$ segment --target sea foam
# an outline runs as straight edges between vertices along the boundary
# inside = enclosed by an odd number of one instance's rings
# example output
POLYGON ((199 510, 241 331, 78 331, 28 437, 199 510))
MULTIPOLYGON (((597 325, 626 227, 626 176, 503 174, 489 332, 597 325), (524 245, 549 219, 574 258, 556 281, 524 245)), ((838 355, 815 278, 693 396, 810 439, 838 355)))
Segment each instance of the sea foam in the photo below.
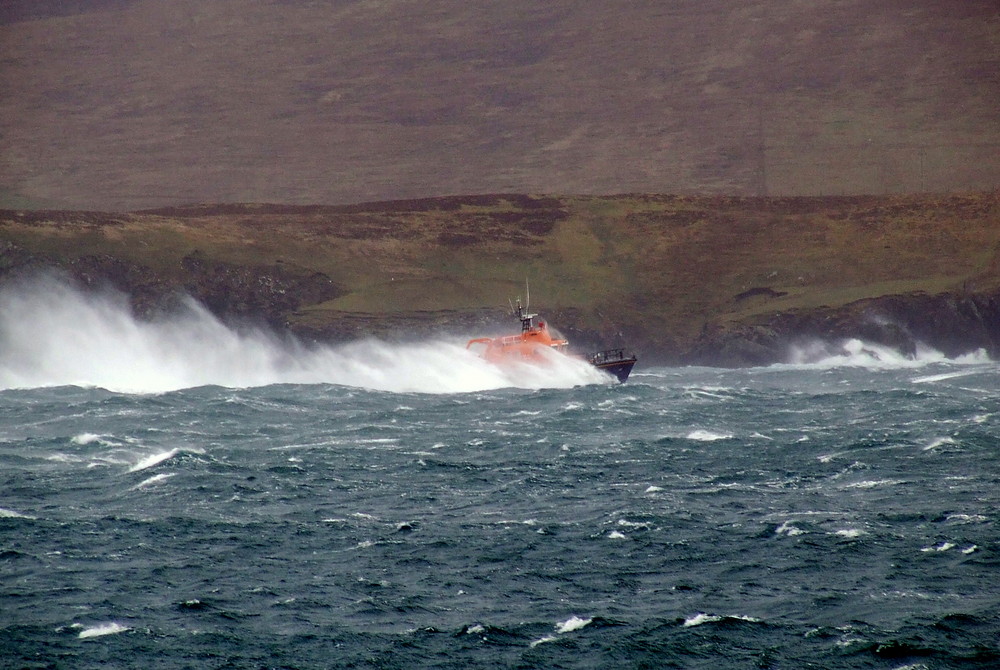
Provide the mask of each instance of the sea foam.
MULTIPOLYGON (((61 282, 49 279, 30 285, 0 290, 0 339, 6 344, 0 352, 0 389, 27 388, 75 385, 128 393, 157 393, 208 385, 245 388, 281 383, 303 384, 326 383, 397 392, 454 393, 513 387, 533 389, 612 383, 611 377, 582 360, 543 349, 544 364, 515 364, 498 368, 466 349, 462 340, 443 339, 405 344, 392 344, 371 339, 335 346, 310 346, 262 329, 236 329, 228 327, 191 298, 176 312, 153 321, 140 321, 133 315, 124 296, 112 293, 100 295, 85 294, 61 282)), ((82 444, 99 437, 84 433, 79 436, 82 444)))
POLYGON ((78 635, 79 638, 84 639, 92 638, 121 633, 131 629, 116 622, 110 622, 108 623, 82 630, 78 635))
MULTIPOLYGON (((917 368, 936 363, 949 363, 969 365, 977 365, 991 362, 985 351, 981 350, 951 359, 941 352, 919 343, 913 355, 904 354, 889 347, 856 339, 848 339, 838 343, 831 343, 818 340, 805 344, 793 346, 789 350, 786 364, 777 367, 799 367, 809 369, 830 369, 844 367, 857 367, 873 369, 894 369, 917 368)), ((914 380, 915 383, 943 380, 950 377, 936 375, 914 380)))
POLYGON ((71 443, 78 445, 87 445, 96 442, 103 442, 102 436, 91 433, 81 433, 71 438, 71 443))
POLYGON ((557 624, 556 628, 556 632, 561 634, 574 631, 584 627, 592 623, 593 619, 591 618, 584 619, 576 616, 572 616, 567 620, 557 624))

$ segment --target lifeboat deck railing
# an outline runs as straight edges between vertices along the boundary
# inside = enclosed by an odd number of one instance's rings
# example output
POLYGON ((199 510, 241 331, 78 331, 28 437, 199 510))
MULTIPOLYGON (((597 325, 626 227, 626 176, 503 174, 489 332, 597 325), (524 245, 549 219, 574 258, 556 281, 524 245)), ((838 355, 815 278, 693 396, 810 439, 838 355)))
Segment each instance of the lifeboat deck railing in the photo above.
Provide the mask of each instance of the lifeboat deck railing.
POLYGON ((589 361, 594 365, 600 365, 635 360, 635 356, 626 352, 623 348, 616 348, 593 353, 588 356, 589 361))

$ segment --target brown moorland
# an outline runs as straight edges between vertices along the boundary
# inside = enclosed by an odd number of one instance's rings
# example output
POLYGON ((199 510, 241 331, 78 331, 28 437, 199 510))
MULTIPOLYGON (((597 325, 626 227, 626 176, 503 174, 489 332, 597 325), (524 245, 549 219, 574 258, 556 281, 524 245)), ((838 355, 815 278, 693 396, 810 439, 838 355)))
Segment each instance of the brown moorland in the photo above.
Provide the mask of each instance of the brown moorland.
POLYGON ((195 202, 345 203, 481 192, 608 194, 634 192, 746 195, 829 195, 993 190, 1000 184, 1000 13, 995 0, 824 0, 816 3, 749 0, 478 2, 223 0, 11 0, 0 5, 0 206, 123 211, 195 202))

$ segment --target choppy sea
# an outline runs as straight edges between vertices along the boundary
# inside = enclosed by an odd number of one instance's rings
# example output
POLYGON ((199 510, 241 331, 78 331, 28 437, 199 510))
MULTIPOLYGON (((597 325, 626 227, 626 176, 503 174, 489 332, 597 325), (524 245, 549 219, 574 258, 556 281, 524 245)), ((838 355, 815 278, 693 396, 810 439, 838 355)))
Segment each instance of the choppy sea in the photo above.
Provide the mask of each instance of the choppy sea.
POLYGON ((230 330, 195 305, 154 323, 135 322, 119 297, 85 297, 63 285, 0 293, 0 668, 1000 668, 1000 365, 978 355, 950 361, 929 350, 911 359, 857 342, 817 358, 799 353, 794 364, 739 370, 637 367, 627 385, 614 384, 582 363, 559 361, 544 369, 498 370, 466 353, 460 342, 361 342, 339 347, 306 347, 259 332, 230 330))

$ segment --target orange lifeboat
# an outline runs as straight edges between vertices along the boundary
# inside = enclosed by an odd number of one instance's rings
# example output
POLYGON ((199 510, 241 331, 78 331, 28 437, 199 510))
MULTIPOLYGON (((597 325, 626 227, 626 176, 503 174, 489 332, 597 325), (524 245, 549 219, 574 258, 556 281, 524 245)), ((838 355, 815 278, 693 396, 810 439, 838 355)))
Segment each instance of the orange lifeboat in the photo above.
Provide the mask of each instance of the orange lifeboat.
POLYGON ((501 363, 520 360, 529 361, 543 361, 546 349, 567 353, 568 341, 552 331, 544 321, 533 323, 538 314, 527 313, 518 300, 514 313, 521 322, 521 334, 491 338, 476 338, 468 341, 466 349, 481 350, 482 357, 493 363, 501 363))
MULTIPOLYGON (((470 339, 466 348, 477 352, 490 363, 499 364, 514 362, 543 362, 552 350, 564 354, 569 354, 569 342, 543 321, 534 322, 538 315, 527 312, 518 299, 516 306, 512 306, 513 313, 521 321, 521 330, 520 334, 491 338, 487 337, 470 339)), ((636 360, 634 355, 626 354, 622 348, 594 353, 582 358, 596 367, 615 376, 622 382, 626 381, 636 360)))

